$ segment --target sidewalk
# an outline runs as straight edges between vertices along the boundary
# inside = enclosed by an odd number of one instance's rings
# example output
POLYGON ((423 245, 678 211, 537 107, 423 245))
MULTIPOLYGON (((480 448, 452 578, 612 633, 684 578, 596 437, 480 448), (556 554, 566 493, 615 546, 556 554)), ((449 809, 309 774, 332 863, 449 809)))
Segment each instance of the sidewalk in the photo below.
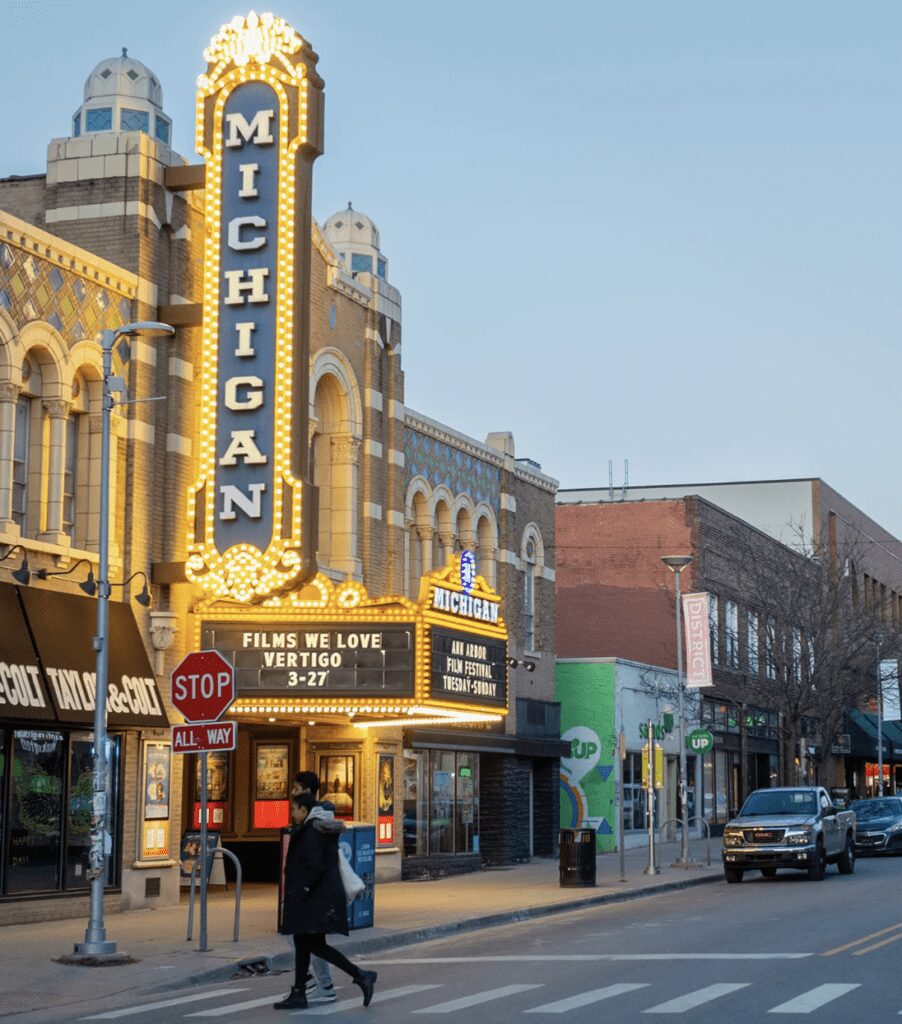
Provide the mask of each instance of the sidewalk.
MULTIPOLYGON (((226 980, 236 973, 238 960, 269 956, 273 971, 294 966, 288 940, 275 933, 276 895, 275 886, 247 886, 242 893, 239 943, 231 942, 235 891, 211 893, 208 911, 208 953, 198 953, 199 914, 196 907, 194 941, 186 942, 187 900, 175 907, 127 912, 106 917, 107 937, 141 963, 116 967, 92 968, 55 963, 54 958, 71 953, 75 942, 83 941, 86 918, 0 927, 0 954, 5 969, 0 1001, 0 1016, 77 1002, 128 991, 140 994, 226 980)), ((597 858, 597 886, 593 889, 560 889, 557 860, 537 860, 527 865, 483 871, 434 881, 389 883, 376 886, 376 926, 334 940, 349 955, 360 955, 473 930, 609 902, 615 902, 721 879, 720 840, 711 840, 711 868, 706 868, 706 842, 692 841, 691 855, 701 866, 684 869, 671 867, 679 848, 673 842, 658 849, 659 875, 645 876, 646 848, 626 851, 626 881, 620 882, 620 855, 607 853, 597 858)))

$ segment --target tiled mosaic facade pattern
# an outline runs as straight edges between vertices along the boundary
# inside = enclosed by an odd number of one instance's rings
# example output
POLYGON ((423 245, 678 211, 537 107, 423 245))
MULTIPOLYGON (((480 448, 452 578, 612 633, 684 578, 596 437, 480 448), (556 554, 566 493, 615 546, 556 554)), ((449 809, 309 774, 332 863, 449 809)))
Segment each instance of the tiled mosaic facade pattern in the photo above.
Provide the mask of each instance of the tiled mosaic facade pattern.
MULTIPOLYGON (((23 325, 30 321, 45 321, 56 329, 70 348, 79 341, 95 338, 101 330, 116 327, 132 320, 131 301, 117 292, 7 243, 0 243, 0 306, 8 312, 16 324, 23 325)), ((114 364, 118 362, 117 371, 129 361, 130 346, 127 338, 121 338, 114 351, 114 364)))
POLYGON ((468 494, 476 504, 484 502, 498 514, 500 507, 500 496, 501 473, 500 469, 467 453, 412 429, 405 428, 405 462, 409 480, 416 476, 422 476, 434 487, 445 485, 454 495, 468 494))

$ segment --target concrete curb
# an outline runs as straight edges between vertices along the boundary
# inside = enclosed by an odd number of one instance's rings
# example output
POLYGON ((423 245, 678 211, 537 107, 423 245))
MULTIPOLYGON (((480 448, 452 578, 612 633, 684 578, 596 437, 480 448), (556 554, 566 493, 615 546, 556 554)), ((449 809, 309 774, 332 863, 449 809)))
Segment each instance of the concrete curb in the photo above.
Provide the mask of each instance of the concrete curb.
MULTIPOLYGON (((530 907, 490 914, 480 917, 354 939, 341 943, 340 948, 345 955, 360 958, 400 947, 499 926, 577 911, 601 905, 622 903, 638 899, 720 881, 724 878, 720 871, 712 871, 699 876, 622 891, 610 891, 562 903, 530 907)), ((185 984, 198 985, 231 979, 238 969, 238 959, 229 963, 200 971, 182 980, 185 984)), ((261 953, 259 958, 269 960, 273 971, 289 970, 294 968, 294 954, 288 949, 280 953, 261 953)), ((152 992, 170 990, 171 984, 150 990, 152 992)), ((244 956, 240 960, 245 961, 251 958, 244 956)))

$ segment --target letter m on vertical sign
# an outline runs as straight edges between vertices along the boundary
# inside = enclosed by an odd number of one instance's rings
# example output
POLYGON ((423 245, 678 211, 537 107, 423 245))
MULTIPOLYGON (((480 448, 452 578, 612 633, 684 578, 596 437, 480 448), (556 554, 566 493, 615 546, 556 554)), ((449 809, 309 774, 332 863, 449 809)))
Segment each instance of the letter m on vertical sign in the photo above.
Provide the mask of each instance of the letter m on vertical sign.
POLYGON ((315 492, 308 480, 310 198, 313 161, 321 151, 322 83, 315 71, 315 54, 281 18, 251 15, 227 24, 205 52, 209 71, 199 79, 197 141, 206 162, 203 371, 199 477, 189 492, 187 577, 214 595, 242 601, 258 601, 301 585, 314 575, 315 492))

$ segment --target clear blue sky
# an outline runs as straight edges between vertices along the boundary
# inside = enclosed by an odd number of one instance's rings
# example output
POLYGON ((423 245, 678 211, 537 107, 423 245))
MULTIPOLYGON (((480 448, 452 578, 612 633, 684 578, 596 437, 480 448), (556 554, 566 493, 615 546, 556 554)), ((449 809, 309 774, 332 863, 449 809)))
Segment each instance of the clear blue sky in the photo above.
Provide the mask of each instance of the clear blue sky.
MULTIPOLYGON (((576 0, 557 4, 461 0, 454 4, 343 1, 264 5, 293 24, 316 48, 326 85, 326 154, 316 165, 314 210, 320 221, 350 200, 379 224, 392 282, 402 290, 408 405, 480 439, 491 430, 513 430, 519 455, 534 458, 565 486, 606 484, 609 457, 619 485, 626 457, 632 484, 819 475, 902 536, 902 488, 899 483, 900 269, 902 158, 902 4, 897 0, 576 0)), ((42 172, 49 138, 66 135, 90 68, 124 46, 159 74, 179 151, 193 156, 193 91, 206 43, 241 7, 207 0, 0 2, 0 175, 42 172)))

